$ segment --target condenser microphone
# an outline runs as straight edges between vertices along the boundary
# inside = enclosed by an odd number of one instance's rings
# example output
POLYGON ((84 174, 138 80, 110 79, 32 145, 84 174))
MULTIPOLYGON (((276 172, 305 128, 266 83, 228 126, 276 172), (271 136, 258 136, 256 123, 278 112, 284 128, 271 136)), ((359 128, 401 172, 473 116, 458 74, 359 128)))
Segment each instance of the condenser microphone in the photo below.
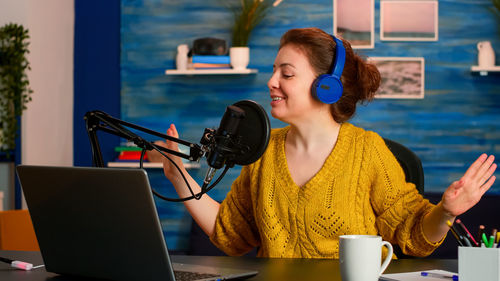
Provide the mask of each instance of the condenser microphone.
MULTIPOLYGON (((204 180, 204 186, 207 186, 213 178, 217 169, 221 168, 226 164, 227 160, 233 156, 237 152, 235 151, 237 142, 238 131, 240 123, 245 117, 245 111, 240 108, 230 104, 226 109, 219 126, 213 138, 211 147, 207 157, 207 162, 209 167, 204 180)), ((228 163, 233 165, 232 163, 228 163)))
POLYGON ((208 144, 207 161, 209 167, 206 174, 202 188, 206 188, 213 178, 216 171, 225 165, 230 168, 235 165, 247 165, 252 163, 261 157, 267 147, 270 136, 270 122, 266 111, 256 102, 249 100, 242 100, 232 105, 228 106, 221 120, 220 125, 216 132, 207 133, 207 129, 202 141, 203 144, 208 144), (206 135, 210 135, 207 140, 206 135))

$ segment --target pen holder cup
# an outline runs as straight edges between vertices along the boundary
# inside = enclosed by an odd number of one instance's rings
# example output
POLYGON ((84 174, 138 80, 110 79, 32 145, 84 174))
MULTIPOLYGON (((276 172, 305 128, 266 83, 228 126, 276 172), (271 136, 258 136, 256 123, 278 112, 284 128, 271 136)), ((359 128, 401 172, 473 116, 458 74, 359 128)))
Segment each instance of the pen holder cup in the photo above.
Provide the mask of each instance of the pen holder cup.
POLYGON ((458 261, 459 281, 500 281, 500 248, 490 248, 468 247, 459 247, 458 252, 458 261))

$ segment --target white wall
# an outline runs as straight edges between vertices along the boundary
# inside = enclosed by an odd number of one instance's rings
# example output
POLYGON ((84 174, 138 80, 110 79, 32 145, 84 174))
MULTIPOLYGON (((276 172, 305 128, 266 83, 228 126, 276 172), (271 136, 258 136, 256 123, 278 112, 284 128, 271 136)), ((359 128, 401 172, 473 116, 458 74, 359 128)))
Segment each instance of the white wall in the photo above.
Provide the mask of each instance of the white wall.
POLYGON ((28 59, 31 65, 31 70, 27 75, 34 93, 32 95, 33 100, 27 105, 28 109, 24 113, 22 119, 22 164, 28 164, 73 166, 73 56, 74 34, 74 1, 68 0, 0 0, 0 26, 12 22, 21 24, 30 31, 30 42, 28 59))
MULTIPOLYGON (((25 164, 69 166, 73 165, 73 61, 74 39, 74 0, 0 0, 0 26, 10 23, 16 23, 21 24, 29 30, 30 40, 28 60, 31 66, 28 77, 33 92, 32 96, 33 100, 27 105, 28 109, 23 113, 22 122, 21 141, 22 157, 21 162, 25 164)), ((4 178, 2 182, 7 182, 10 187, 0 187, 4 193, 3 204, 5 209, 14 209, 13 175, 13 165, 0 165, 0 175, 12 175, 8 178, 4 178)), ((27 208, 24 201, 23 208, 27 208)))

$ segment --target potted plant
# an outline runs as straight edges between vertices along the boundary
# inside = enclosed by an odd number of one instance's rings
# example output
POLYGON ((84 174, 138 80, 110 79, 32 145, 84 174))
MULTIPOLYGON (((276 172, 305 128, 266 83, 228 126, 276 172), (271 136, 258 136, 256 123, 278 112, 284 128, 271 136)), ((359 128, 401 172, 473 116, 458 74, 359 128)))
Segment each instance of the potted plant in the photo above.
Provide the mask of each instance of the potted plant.
POLYGON ((266 0, 240 0, 238 4, 231 7, 234 17, 234 24, 232 30, 232 42, 230 50, 230 56, 231 66, 235 69, 246 69, 249 62, 249 51, 248 44, 250 36, 254 28, 263 20, 270 8, 278 6, 283 0, 274 0, 274 2, 266 0))
POLYGON ((30 89, 26 71, 30 69, 29 63, 26 56, 29 52, 28 47, 29 43, 27 40, 29 39, 28 30, 21 25, 10 23, 0 28, 0 151, 9 151, 15 148, 15 139, 18 133, 19 128, 18 119, 26 108, 26 104, 31 100, 31 93, 34 92, 30 89))
MULTIPOLYGON (((500 0, 492 0, 493 6, 495 7, 491 8, 492 12, 496 15, 500 22, 500 0)), ((500 34, 500 29, 498 30, 499 32, 499 36, 500 34)))
POLYGON ((500 0, 492 0, 492 2, 494 6, 494 8, 492 9, 495 14, 499 17, 500 17, 500 0))

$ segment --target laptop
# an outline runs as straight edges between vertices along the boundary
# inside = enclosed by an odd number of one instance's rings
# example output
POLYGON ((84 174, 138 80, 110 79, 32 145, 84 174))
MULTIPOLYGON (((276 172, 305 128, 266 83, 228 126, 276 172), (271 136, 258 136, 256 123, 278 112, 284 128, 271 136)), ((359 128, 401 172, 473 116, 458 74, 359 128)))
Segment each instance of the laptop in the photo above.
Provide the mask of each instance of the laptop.
POLYGON ((20 165, 16 168, 28 207, 45 265, 47 271, 60 274, 128 281, 212 280, 243 279, 256 275, 258 271, 217 268, 195 265, 171 263, 166 243, 163 234, 146 171, 139 169, 96 168, 84 167, 61 167, 20 165))

